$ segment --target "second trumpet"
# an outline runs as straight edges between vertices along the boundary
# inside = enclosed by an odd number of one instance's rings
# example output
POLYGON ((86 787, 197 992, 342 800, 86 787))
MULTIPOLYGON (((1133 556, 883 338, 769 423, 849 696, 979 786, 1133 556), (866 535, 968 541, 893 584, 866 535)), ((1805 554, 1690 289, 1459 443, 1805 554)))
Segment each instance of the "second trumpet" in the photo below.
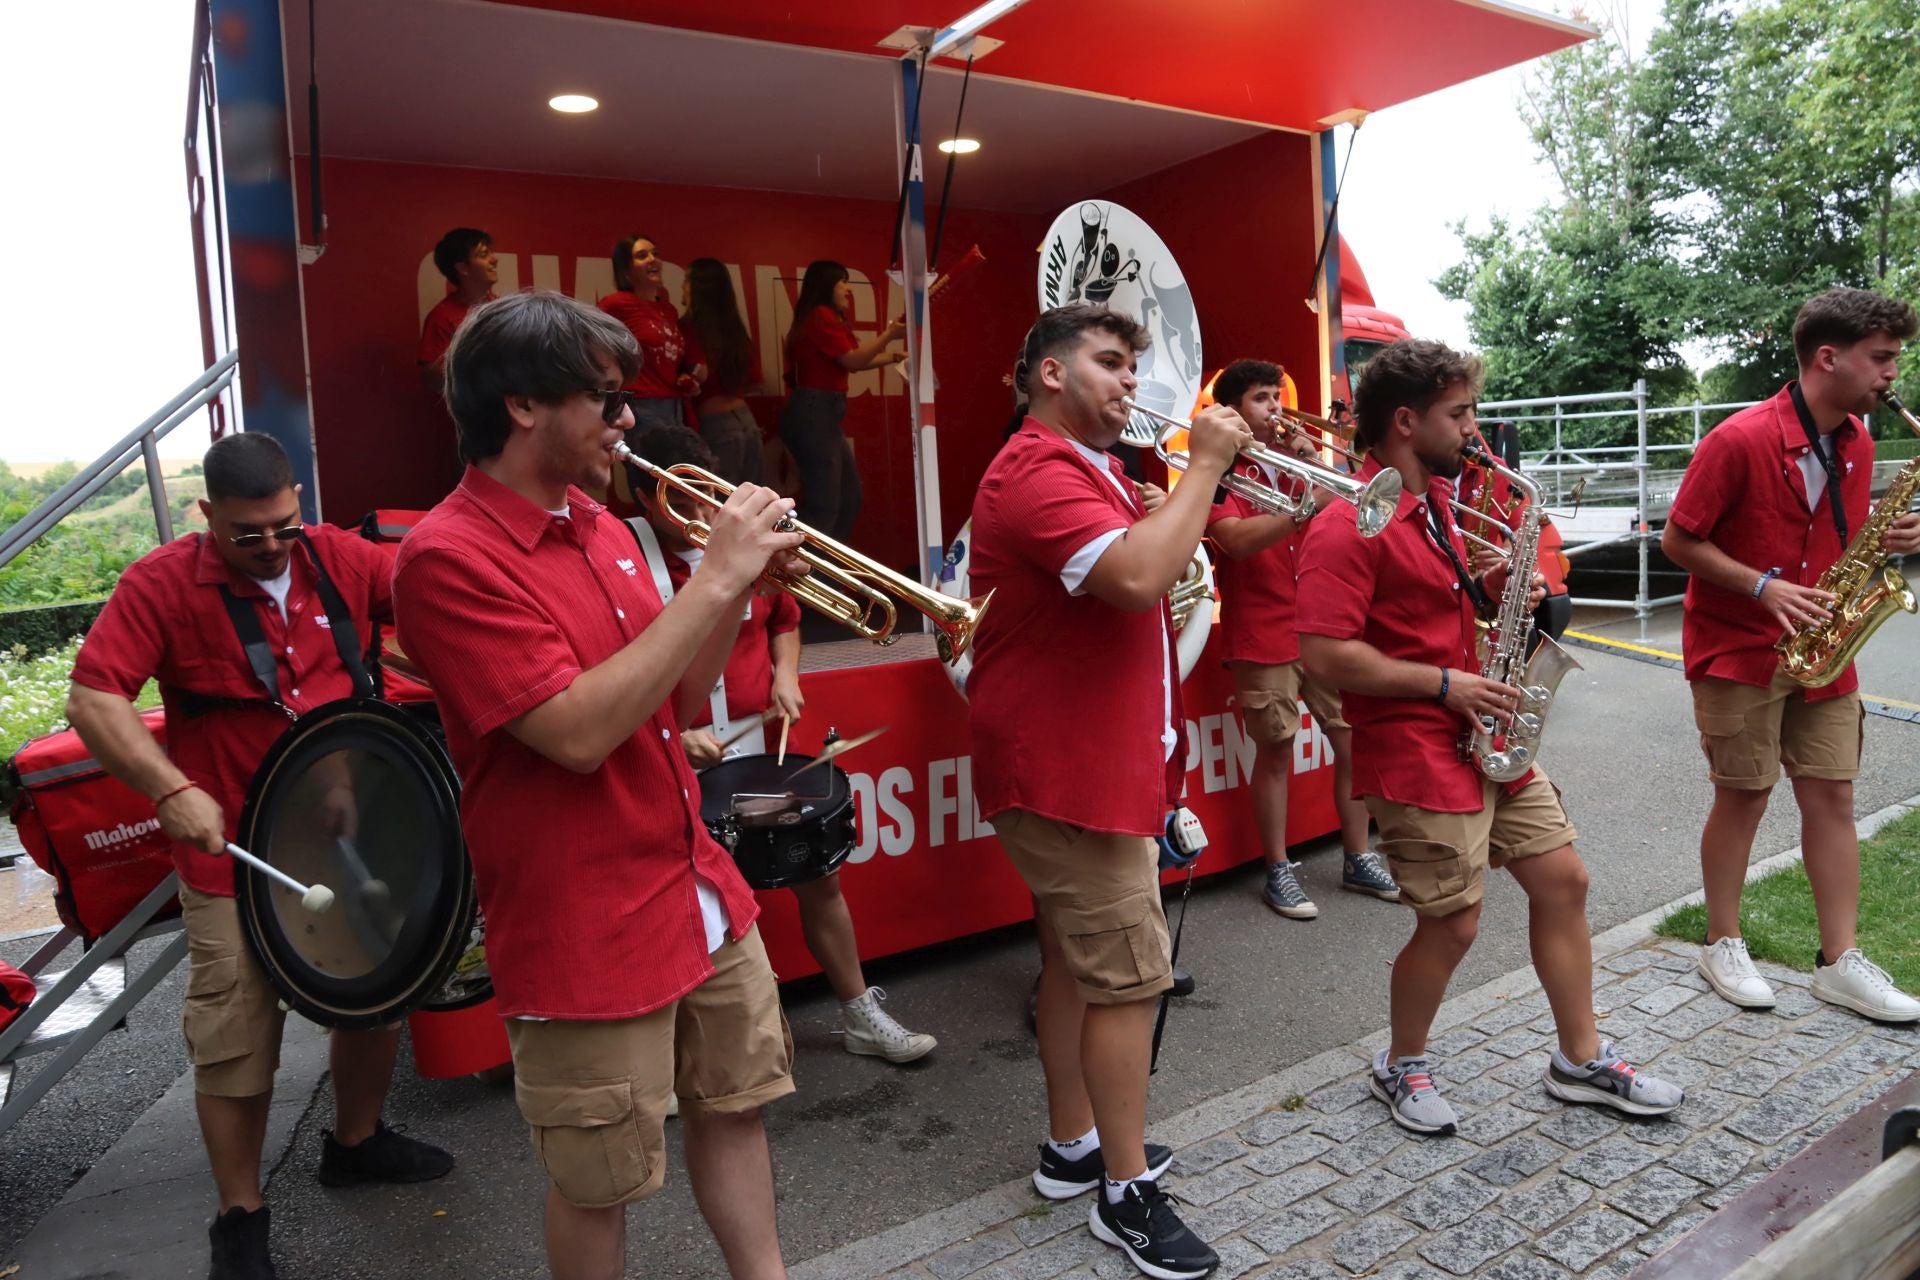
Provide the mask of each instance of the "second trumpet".
MULTIPOLYGON (((1264 511, 1304 521, 1318 509, 1317 489, 1356 506, 1358 531, 1369 539, 1383 531, 1393 517, 1403 488, 1400 474, 1391 467, 1383 467, 1378 474, 1364 481, 1286 452, 1255 444, 1241 450, 1238 457, 1258 463, 1274 476, 1289 476, 1302 486, 1297 497, 1274 483, 1231 471, 1221 478, 1220 485, 1264 511)), ((1191 430, 1192 423, 1146 408, 1129 399, 1124 401, 1129 410, 1161 424, 1154 441, 1155 452, 1170 469, 1185 473, 1191 463, 1187 451, 1167 447, 1174 430, 1191 430)))
MULTIPOLYGON (((805 540, 794 552, 809 568, 806 574, 791 574, 770 570, 762 578, 799 601, 877 643, 885 646, 897 640, 898 601, 924 615, 934 626, 940 659, 950 664, 968 649, 992 595, 965 601, 942 595, 787 516, 780 528, 800 533, 805 540)), ((620 443, 612 445, 614 457, 639 469, 657 484, 653 503, 693 546, 705 548, 712 528, 702 514, 690 514, 673 504, 676 495, 707 508, 720 508, 732 494, 736 486, 691 463, 661 468, 620 443)))

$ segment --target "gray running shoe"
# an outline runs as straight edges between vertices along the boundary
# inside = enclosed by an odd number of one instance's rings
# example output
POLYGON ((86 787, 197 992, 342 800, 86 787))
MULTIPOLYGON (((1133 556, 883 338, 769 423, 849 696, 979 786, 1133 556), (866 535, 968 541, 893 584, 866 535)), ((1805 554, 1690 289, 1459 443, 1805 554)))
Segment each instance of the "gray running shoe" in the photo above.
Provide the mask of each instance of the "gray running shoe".
POLYGON ((1267 867, 1263 899, 1270 908, 1287 918, 1309 920, 1317 918, 1320 910, 1308 897, 1298 881, 1293 862, 1284 861, 1278 864, 1267 867))
POLYGON ((1605 1105, 1628 1114, 1644 1116, 1664 1115, 1676 1109, 1684 1100, 1684 1090, 1672 1083, 1641 1074, 1616 1053, 1611 1041, 1601 1041, 1598 1059, 1581 1066, 1572 1066, 1557 1049, 1551 1055, 1549 1068, 1544 1078, 1546 1090, 1550 1095, 1567 1102, 1605 1105))
POLYGON ((1387 1051, 1383 1049, 1375 1057, 1369 1080, 1372 1095, 1388 1104, 1393 1121, 1404 1129, 1423 1134, 1449 1135, 1456 1132, 1459 1117, 1440 1095, 1431 1075, 1431 1061, 1424 1055, 1403 1058, 1389 1065, 1387 1051))
POLYGON ((1342 890, 1374 896, 1389 902, 1397 902, 1400 898, 1400 890, 1382 856, 1375 851, 1356 854, 1345 854, 1341 885, 1342 890))

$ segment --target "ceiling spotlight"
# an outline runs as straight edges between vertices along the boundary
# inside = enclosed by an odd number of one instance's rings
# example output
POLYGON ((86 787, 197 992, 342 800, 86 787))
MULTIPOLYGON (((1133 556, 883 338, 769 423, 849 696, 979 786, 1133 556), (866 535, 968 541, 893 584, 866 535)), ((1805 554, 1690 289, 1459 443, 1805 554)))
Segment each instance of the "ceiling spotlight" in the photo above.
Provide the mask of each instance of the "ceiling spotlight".
POLYGON ((938 145, 938 149, 942 152, 952 154, 971 154, 978 151, 981 145, 978 140, 967 138, 955 138, 942 141, 938 145))
POLYGON ((600 106, 598 100, 590 96, 578 94, 561 94, 550 99, 548 104, 551 109, 561 113, 578 114, 594 111, 600 106))

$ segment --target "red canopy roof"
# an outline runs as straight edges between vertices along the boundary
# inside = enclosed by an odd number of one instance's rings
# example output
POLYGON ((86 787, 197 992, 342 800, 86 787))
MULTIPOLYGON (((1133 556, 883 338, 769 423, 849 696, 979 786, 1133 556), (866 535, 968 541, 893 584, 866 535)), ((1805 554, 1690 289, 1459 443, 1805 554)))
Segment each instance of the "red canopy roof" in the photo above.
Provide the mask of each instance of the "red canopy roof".
MULTIPOLYGON (((1338 6, 1301 0, 1226 3, 1222 0, 1032 0, 989 25, 982 34, 1005 43, 976 61, 975 72, 1294 130, 1315 131, 1353 110, 1375 111, 1577 43, 1593 35, 1590 28, 1499 0, 1343 0, 1338 6)), ((974 7, 975 0, 855 0, 802 4, 785 0, 500 0, 504 2, 780 43, 895 57, 878 43, 902 27, 952 23, 974 7)))

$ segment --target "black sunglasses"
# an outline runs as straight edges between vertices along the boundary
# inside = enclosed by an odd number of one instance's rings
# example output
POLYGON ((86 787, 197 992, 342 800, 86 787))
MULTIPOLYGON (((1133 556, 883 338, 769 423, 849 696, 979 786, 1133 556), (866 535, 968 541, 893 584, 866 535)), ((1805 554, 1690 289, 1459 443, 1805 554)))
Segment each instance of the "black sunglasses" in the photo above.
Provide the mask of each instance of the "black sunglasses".
POLYGON ((597 398, 600 402, 600 411, 604 422, 609 426, 616 425, 622 413, 636 398, 632 393, 621 390, 610 391, 599 389, 586 389, 584 394, 597 398))
POLYGON ((258 532, 228 537, 231 545, 237 548, 248 548, 260 545, 270 537, 281 543, 289 542, 298 538, 302 534, 304 526, 302 522, 296 521, 295 523, 263 533, 258 532))

